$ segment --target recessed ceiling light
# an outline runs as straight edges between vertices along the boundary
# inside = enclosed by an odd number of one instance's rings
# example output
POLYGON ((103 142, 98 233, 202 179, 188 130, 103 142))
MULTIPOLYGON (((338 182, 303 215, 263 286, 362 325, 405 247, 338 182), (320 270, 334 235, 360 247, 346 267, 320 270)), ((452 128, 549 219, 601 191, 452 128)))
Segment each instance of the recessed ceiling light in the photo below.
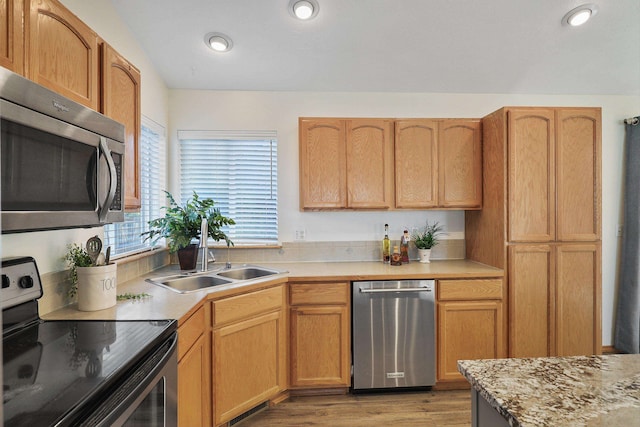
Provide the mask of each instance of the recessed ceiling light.
POLYGON ((586 4, 577 7, 568 12, 563 18, 562 21, 563 24, 571 26, 579 26, 585 23, 592 17, 596 14, 598 10, 597 5, 593 4, 586 4))
POLYGON ((213 32, 205 35, 204 40, 205 43, 208 47, 217 52, 228 52, 234 46, 230 37, 221 33, 213 32))
POLYGON ((290 14, 295 17, 301 20, 308 20, 314 18, 318 13, 319 9, 319 5, 316 0, 290 0, 288 8, 290 14))

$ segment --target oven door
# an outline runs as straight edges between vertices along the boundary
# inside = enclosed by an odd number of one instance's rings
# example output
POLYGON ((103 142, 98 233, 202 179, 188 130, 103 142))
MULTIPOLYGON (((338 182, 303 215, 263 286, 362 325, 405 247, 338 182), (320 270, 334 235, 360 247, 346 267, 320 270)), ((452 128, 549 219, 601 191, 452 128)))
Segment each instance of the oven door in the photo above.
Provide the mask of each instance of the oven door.
POLYGON ((106 426, 146 427, 177 426, 177 335, 174 331, 171 337, 160 346, 132 371, 128 372, 124 381, 113 387, 110 393, 103 397, 103 402, 100 406, 89 418, 81 423, 82 426, 106 426))
POLYGON ((2 231, 6 232, 99 225, 103 223, 123 220, 122 172, 124 144, 5 100, 0 100, 1 162, 2 231))

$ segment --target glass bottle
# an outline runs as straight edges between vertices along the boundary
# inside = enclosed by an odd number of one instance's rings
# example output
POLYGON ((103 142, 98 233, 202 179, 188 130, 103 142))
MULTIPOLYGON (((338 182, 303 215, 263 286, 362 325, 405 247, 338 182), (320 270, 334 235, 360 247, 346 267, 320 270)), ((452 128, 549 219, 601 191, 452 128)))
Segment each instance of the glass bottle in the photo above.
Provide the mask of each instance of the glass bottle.
POLYGON ((405 229, 402 237, 401 238, 401 244, 400 248, 401 258, 402 263, 409 263, 409 257, 408 253, 409 249, 410 236, 408 230, 405 229))
POLYGON ((390 247, 390 241, 388 235, 388 224, 385 224, 385 233, 382 245, 383 262, 385 263, 389 263, 390 261, 390 254, 391 256, 390 247))
POLYGON ((402 265, 401 256, 398 246, 394 246, 393 254, 391 255, 391 259, 390 264, 393 265, 398 265, 396 266, 402 265))

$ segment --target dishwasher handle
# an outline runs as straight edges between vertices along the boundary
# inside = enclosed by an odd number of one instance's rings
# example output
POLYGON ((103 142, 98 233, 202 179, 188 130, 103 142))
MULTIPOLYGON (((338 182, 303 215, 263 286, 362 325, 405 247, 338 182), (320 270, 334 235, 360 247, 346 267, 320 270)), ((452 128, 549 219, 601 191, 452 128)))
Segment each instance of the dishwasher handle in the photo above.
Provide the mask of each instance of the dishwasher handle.
POLYGON ((410 292, 432 292, 432 287, 414 287, 412 288, 393 288, 373 289, 359 288, 360 293, 387 293, 410 292))

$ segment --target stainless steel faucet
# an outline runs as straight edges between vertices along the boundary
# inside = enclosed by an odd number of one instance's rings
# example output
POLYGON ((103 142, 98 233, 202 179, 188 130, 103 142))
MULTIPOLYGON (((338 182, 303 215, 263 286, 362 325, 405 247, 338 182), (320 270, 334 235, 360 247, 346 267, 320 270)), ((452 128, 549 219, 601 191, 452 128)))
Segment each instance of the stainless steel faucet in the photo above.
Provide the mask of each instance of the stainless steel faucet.
POLYGON ((202 217, 201 226, 199 249, 201 249, 202 253, 202 266, 201 271, 206 272, 208 268, 208 248, 207 244, 208 236, 208 223, 206 217, 202 217))

